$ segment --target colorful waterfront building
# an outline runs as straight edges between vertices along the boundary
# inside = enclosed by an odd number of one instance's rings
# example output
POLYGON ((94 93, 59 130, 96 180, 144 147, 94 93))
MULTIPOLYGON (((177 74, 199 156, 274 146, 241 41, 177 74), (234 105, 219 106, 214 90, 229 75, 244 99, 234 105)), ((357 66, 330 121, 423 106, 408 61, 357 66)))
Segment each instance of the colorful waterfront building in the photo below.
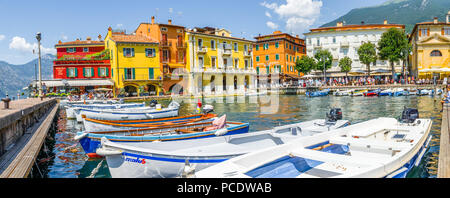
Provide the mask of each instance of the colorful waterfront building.
POLYGON ((294 36, 278 31, 276 31, 272 34, 255 37, 256 41, 253 46, 253 59, 254 65, 258 78, 258 85, 263 85, 266 83, 259 83, 260 75, 266 75, 275 74, 279 75, 277 80, 271 81, 270 85, 275 86, 280 83, 298 79, 302 76, 295 68, 296 61, 303 56, 306 55, 306 47, 303 39, 299 38, 299 35, 294 36))
POLYGON ((140 35, 148 37, 159 42, 160 56, 160 69, 163 73, 163 81, 162 90, 166 93, 177 92, 177 94, 183 94, 183 87, 188 86, 183 84, 183 76, 182 74, 186 72, 186 54, 185 31, 185 27, 183 26, 172 24, 172 20, 168 20, 168 24, 156 23, 154 15, 151 19, 151 23, 141 23, 135 31, 135 35, 140 35))
POLYGON ((110 72, 111 68, 110 63, 109 51, 105 49, 104 43, 99 35, 98 40, 92 40, 90 36, 85 40, 78 39, 74 41, 64 42, 59 41, 55 46, 57 53, 56 60, 53 61, 53 80, 44 82, 48 88, 53 87, 54 91, 60 90, 69 91, 64 89, 75 90, 82 93, 84 92, 88 92, 97 88, 112 88, 113 83, 110 79, 110 72))
POLYGON ((410 56, 411 68, 411 74, 417 78, 422 78, 432 79, 435 77, 438 79, 443 79, 449 76, 450 72, 450 10, 446 16, 446 22, 440 22, 436 16, 433 21, 429 22, 416 23, 409 37, 412 45, 412 56, 410 56))
POLYGON ((232 37, 231 32, 225 29, 214 28, 210 27, 188 29, 185 38, 187 43, 186 62, 188 75, 184 78, 188 79, 188 93, 192 95, 224 95, 243 94, 251 92, 255 90, 256 71, 253 69, 252 56, 252 49, 253 41, 248 40, 241 38, 232 37))
MULTIPOLYGON (((384 22, 379 24, 367 24, 362 21, 361 24, 345 24, 342 22, 338 22, 334 27, 322 27, 310 30, 310 32, 304 34, 305 36, 307 55, 313 58, 318 50, 327 50, 332 54, 333 58, 331 69, 327 70, 327 77, 341 77, 346 76, 346 73, 342 72, 338 64, 340 59, 348 56, 352 61, 352 69, 348 74, 351 76, 367 76, 368 69, 366 65, 360 62, 359 57, 357 52, 360 46, 364 43, 369 42, 377 46, 381 38, 382 34, 391 28, 396 28, 404 31, 406 25, 398 24, 389 24, 387 20, 384 20, 384 22)), ((392 69, 388 62, 389 61, 378 60, 376 62, 370 65, 370 75, 379 76, 392 76, 392 69)), ((395 62, 394 64, 395 73, 400 76, 402 67, 403 61, 395 62)), ((317 77, 323 77, 323 71, 315 71, 310 72, 317 77)))
POLYGON ((114 95, 119 97, 128 96, 141 96, 158 95, 161 93, 162 83, 162 74, 160 67, 159 43, 155 40, 145 36, 132 34, 127 34, 122 30, 114 30, 110 27, 107 35, 105 39, 105 47, 110 51, 111 59, 111 78, 114 82, 114 95))

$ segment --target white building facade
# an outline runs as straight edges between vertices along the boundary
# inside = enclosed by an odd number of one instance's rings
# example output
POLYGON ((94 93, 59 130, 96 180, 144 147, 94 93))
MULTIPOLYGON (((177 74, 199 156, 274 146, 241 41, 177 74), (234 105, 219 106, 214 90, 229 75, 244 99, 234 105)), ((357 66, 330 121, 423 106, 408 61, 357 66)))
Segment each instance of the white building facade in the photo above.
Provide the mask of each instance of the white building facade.
MULTIPOLYGON (((378 42, 380 41, 382 34, 391 28, 398 28, 404 30, 404 25, 392 24, 388 24, 386 20, 383 24, 365 24, 363 23, 359 25, 344 25, 341 21, 334 27, 326 27, 314 29, 311 29, 309 33, 305 33, 305 38, 307 53, 308 56, 313 57, 317 51, 321 49, 330 51, 333 57, 332 68, 326 71, 327 73, 327 77, 338 77, 345 76, 338 64, 339 60, 347 56, 352 60, 352 68, 348 76, 367 76, 367 66, 360 62, 357 51, 362 44, 369 42, 378 46, 378 42)), ((388 61, 378 60, 374 63, 370 64, 371 75, 385 75, 387 76, 392 74, 391 67, 388 61)), ((396 74, 401 72, 403 62, 401 61, 394 64, 396 74)), ((311 73, 319 76, 323 76, 323 71, 314 71, 311 73)))

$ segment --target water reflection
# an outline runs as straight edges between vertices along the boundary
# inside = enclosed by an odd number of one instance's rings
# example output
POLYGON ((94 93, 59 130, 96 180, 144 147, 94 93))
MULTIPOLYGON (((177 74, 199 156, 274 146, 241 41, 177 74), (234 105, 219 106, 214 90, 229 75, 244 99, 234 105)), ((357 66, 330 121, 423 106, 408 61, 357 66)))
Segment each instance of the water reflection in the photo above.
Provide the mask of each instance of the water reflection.
MULTIPOLYGON (((250 132, 268 129, 276 126, 315 119, 324 118, 331 107, 340 107, 343 111, 343 118, 355 123, 381 117, 392 117, 399 118, 404 106, 418 108, 421 118, 430 118, 434 121, 431 130, 432 138, 429 148, 419 166, 415 168, 409 173, 408 177, 436 177, 439 148, 439 143, 441 119, 441 105, 438 97, 419 96, 397 97, 337 97, 333 96, 314 98, 296 95, 272 95, 271 97, 243 96, 234 97, 204 98, 201 103, 213 105, 215 113, 221 115, 226 114, 229 121, 241 121, 250 123, 250 132)), ((83 127, 75 121, 65 119, 65 111, 60 111, 60 121, 58 125, 59 129, 55 137, 56 141, 54 151, 56 155, 53 164, 50 168, 49 177, 61 178, 66 177, 78 177, 83 178, 88 177, 101 161, 101 159, 89 159, 85 156, 81 146, 72 140, 75 133, 83 127), (74 148, 69 150, 63 149, 76 144, 74 148)), ((199 99, 175 99, 181 104, 180 115, 185 115, 195 113, 199 99)), ((106 161, 104 161, 95 177, 110 177, 106 161)), ((164 106, 169 104, 170 100, 161 100, 160 103, 164 106)))

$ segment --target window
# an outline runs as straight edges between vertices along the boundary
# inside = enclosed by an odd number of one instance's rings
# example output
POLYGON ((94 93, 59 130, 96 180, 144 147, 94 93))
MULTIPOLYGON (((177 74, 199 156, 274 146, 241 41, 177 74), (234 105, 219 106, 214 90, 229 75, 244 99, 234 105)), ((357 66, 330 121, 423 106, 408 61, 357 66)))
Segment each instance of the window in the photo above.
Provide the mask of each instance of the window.
POLYGON ((244 60, 244 65, 246 70, 247 70, 249 65, 249 61, 248 60, 244 60))
POLYGON ((85 53, 89 52, 89 48, 83 48, 83 52, 85 53))
POLYGON ((442 55, 442 53, 438 50, 433 50, 430 55, 430 56, 435 57, 441 57, 442 55))
POLYGON ((166 31, 169 30, 165 27, 161 27, 161 31, 166 31))
POLYGON ((199 49, 202 48, 202 39, 198 39, 198 45, 199 49))
POLYGON ((67 77, 77 77, 77 69, 75 68, 67 68, 66 73, 67 71, 67 77))
POLYGON ((444 29, 443 33, 444 31, 444 35, 450 35, 450 28, 448 27, 442 29, 444 29))
POLYGON ((317 46, 321 45, 320 44, 320 39, 317 39, 317 46))
POLYGON ((428 36, 428 32, 429 34, 428 29, 420 29, 420 32, 421 36, 428 36))
POLYGON ((259 62, 260 61, 260 57, 258 56, 256 56, 256 62, 259 62))
POLYGON ((109 75, 108 72, 108 68, 103 67, 99 67, 98 70, 98 76, 101 77, 107 77, 109 75))
POLYGON ((198 64, 199 68, 203 68, 204 64, 203 65, 204 61, 203 63, 203 57, 198 57, 198 64))
POLYGON ((266 55, 265 58, 266 61, 269 61, 269 55, 266 55))
POLYGON ((333 37, 332 41, 334 42, 332 43, 336 43, 336 37, 333 37))
POLYGON ((76 52, 76 48, 67 48, 66 51, 68 53, 75 53, 76 52))
POLYGON ((224 58, 223 61, 224 67, 227 67, 228 65, 228 59, 224 58))
POLYGON ((123 48, 123 53, 124 57, 134 57, 134 48, 123 48))
POLYGON ((275 48, 279 48, 279 43, 277 41, 275 44, 275 48))
POLYGON ((279 60, 279 54, 276 54, 275 56, 276 60, 279 60))
POLYGON ((216 68, 216 57, 211 57, 211 66, 212 68, 216 68))
POLYGON ((87 67, 83 69, 83 76, 85 77, 89 77, 87 78, 92 77, 94 76, 94 69, 89 67, 87 67))
POLYGON ((149 79, 154 79, 154 68, 149 68, 149 79))
POLYGON ((154 48, 153 48, 146 48, 145 51, 146 57, 155 57, 155 53, 156 55, 155 50, 154 48))
POLYGON ((234 43, 234 51, 237 52, 238 50, 238 44, 236 43, 234 43))
POLYGON ((126 80, 131 79, 135 79, 135 74, 134 76, 135 71, 134 73, 135 69, 133 68, 124 68, 124 79, 126 80))
POLYGON ((169 60, 169 50, 163 50, 162 53, 163 51, 162 62, 168 62, 169 60))
POLYGON ((215 42, 214 40, 211 40, 211 49, 215 50, 216 49, 215 42))
POLYGON ((236 69, 237 68, 239 67, 239 60, 237 57, 234 61, 234 65, 236 69))
POLYGON ((259 45, 255 45, 255 50, 258 51, 259 49, 259 45))
POLYGON ((248 46, 246 45, 244 45, 244 53, 247 53, 248 51, 248 46))

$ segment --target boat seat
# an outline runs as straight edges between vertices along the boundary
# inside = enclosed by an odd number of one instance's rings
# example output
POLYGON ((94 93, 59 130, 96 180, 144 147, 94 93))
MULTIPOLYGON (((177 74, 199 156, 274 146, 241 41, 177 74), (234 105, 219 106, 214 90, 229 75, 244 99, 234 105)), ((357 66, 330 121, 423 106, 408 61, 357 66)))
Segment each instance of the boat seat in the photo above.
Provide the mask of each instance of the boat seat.
POLYGON ((330 143, 335 144, 340 144, 355 148, 356 147, 361 147, 374 149, 389 150, 402 150, 406 148, 409 148, 411 144, 410 143, 398 142, 394 142, 386 141, 371 139, 356 138, 340 137, 334 137, 329 140, 330 143))

